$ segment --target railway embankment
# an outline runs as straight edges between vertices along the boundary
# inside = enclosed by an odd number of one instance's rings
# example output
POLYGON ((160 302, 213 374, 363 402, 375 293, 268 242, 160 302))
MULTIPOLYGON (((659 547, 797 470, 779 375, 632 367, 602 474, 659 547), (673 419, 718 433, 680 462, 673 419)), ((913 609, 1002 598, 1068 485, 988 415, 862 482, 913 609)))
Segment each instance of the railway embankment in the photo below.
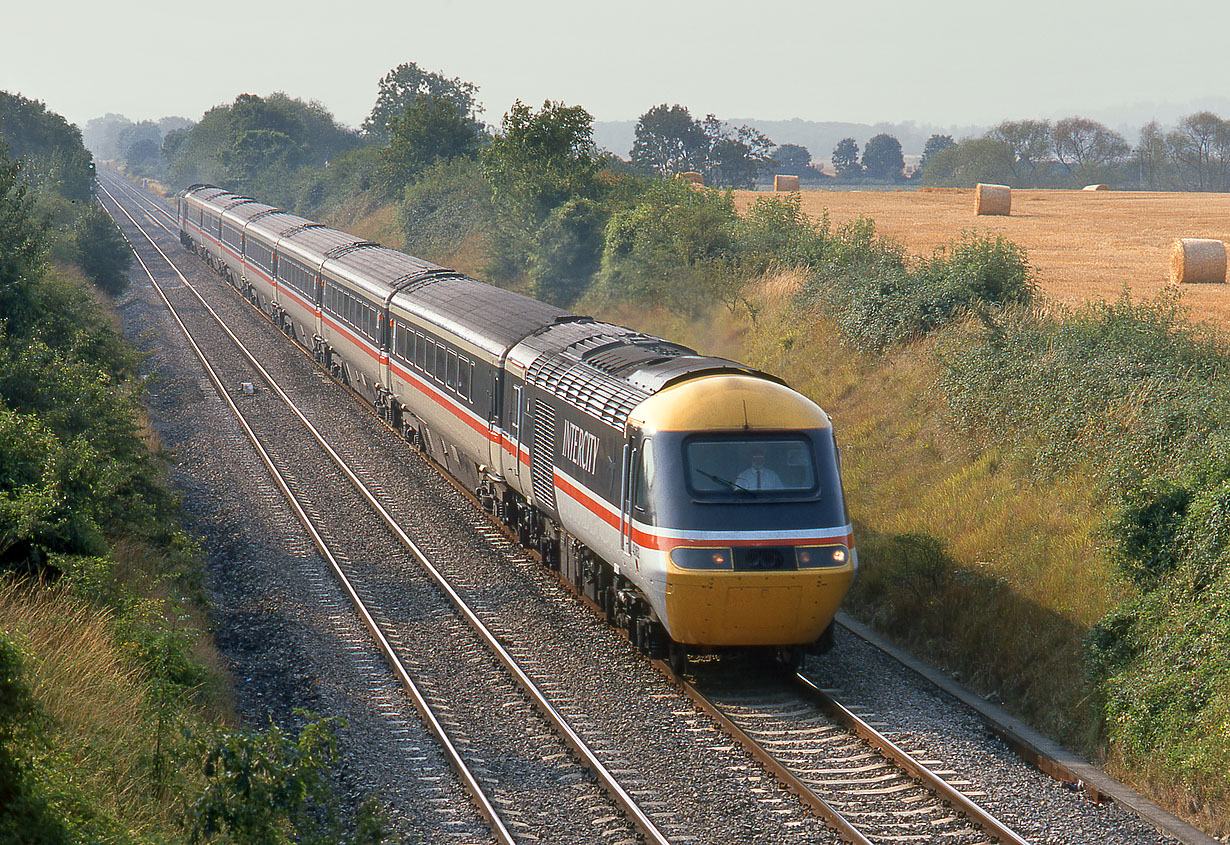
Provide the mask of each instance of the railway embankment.
POLYGON ((1191 322, 1173 294, 1066 308, 1039 296, 1029 305, 971 309, 939 328, 904 343, 869 343, 878 331, 892 331, 893 316, 867 300, 868 288, 812 271, 770 273, 748 292, 759 314, 752 324, 715 308, 707 321, 621 310, 621 317, 708 351, 758 363, 824 404, 834 417, 851 511, 858 529, 861 571, 847 604, 853 614, 1210 832, 1226 832, 1225 734, 1226 570, 1220 563, 1227 538, 1221 515, 1226 476, 1223 444, 1230 419, 1223 382, 1230 356, 1217 330, 1191 322))

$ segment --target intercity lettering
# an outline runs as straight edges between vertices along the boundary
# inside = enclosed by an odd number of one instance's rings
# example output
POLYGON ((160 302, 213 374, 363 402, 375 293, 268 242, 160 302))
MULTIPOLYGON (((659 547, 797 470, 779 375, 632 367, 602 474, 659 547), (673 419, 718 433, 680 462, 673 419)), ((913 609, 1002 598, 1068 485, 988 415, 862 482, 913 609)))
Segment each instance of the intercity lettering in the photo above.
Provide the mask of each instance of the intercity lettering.
POLYGON ((595 471, 599 445, 599 438, 595 435, 581 429, 569 421, 565 420, 562 435, 562 456, 591 474, 595 471))

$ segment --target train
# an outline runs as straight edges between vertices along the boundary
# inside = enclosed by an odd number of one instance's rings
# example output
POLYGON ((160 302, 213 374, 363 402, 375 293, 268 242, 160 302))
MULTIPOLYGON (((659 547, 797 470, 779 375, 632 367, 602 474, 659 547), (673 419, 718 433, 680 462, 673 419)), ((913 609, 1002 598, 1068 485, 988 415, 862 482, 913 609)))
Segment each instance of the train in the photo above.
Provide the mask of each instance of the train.
POLYGON ((788 666, 832 646, 834 617, 857 571, 857 550, 841 484, 840 457, 831 419, 818 405, 766 372, 526 297, 214 186, 197 184, 175 195, 180 239, 333 374, 363 397, 385 421, 471 492, 487 511, 626 634, 635 647, 682 670, 690 655, 734 649, 768 650, 788 666))

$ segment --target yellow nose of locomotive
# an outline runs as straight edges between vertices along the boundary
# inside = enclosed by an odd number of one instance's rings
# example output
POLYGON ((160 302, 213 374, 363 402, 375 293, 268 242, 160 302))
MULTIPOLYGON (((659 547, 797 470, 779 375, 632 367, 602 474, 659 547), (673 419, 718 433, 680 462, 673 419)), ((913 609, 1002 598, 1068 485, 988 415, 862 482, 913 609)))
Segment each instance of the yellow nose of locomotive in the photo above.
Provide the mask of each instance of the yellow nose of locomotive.
MULTIPOLYGON (((853 542, 836 487, 823 493, 836 499, 839 505, 826 511, 793 505, 808 515, 789 525, 756 523, 778 500, 790 507, 789 498, 752 497, 742 504, 696 504, 698 508, 721 508, 724 530, 677 531, 665 554, 665 623, 673 639, 686 644, 717 646, 794 645, 815 642, 831 621, 847 591, 856 566, 853 542)), ((757 438, 795 433, 831 440, 831 420, 817 404, 779 383, 748 375, 719 374, 697 378, 669 387, 643 402, 632 415, 631 422, 647 433, 685 433, 682 443, 708 436, 743 438, 754 444, 757 438)), ((836 466, 826 477, 837 480, 836 466)), ((827 458, 835 465, 835 453, 827 458)))
POLYGON ((672 566, 667 575, 666 604, 669 630, 675 640, 684 643, 717 646, 795 645, 815 642, 831 621, 850 585, 853 567, 848 566, 819 573, 802 571, 783 573, 697 573, 684 571, 672 566))

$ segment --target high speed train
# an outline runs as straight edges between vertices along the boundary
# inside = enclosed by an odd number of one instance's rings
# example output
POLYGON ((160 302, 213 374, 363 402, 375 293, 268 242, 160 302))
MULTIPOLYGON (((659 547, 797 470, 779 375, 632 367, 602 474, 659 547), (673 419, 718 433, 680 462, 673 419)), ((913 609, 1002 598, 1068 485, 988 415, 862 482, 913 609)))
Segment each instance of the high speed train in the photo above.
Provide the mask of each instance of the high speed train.
POLYGON ((766 373, 625 328, 571 313, 212 186, 196 184, 177 195, 180 238, 334 374, 370 401, 387 422, 478 496, 481 503, 579 592, 593 601, 642 650, 681 666, 690 653, 733 647, 775 647, 781 660, 796 664, 805 650, 822 651, 831 643, 832 621, 858 565, 841 485, 838 452, 830 419, 819 406, 766 373))

